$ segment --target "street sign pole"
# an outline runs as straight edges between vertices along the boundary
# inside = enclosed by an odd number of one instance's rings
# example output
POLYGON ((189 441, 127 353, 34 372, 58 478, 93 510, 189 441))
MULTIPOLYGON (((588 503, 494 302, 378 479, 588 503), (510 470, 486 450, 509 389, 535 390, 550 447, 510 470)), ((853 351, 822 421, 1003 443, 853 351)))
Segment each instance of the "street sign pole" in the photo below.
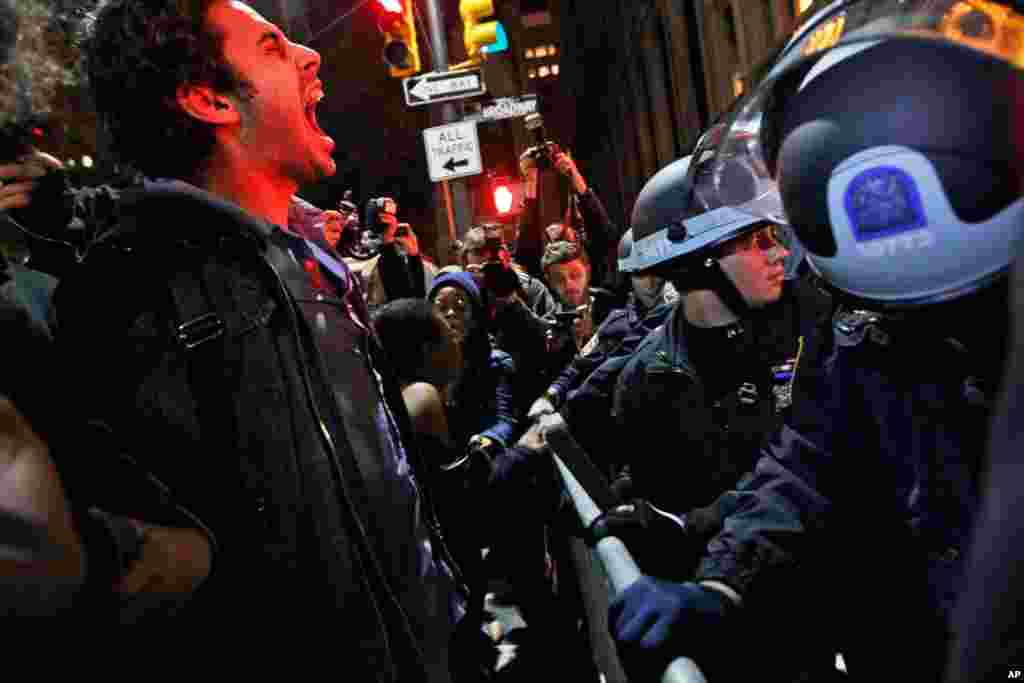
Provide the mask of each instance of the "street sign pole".
MULTIPOLYGON (((468 203, 468 198, 464 182, 459 180, 450 183, 446 180, 442 184, 442 190, 448 222, 447 239, 441 239, 441 248, 437 255, 443 264, 447 265, 450 257, 450 246, 457 238, 457 224, 467 225, 471 219, 468 203)), ((444 23, 439 0, 425 0, 428 26, 433 59, 433 70, 438 71, 448 70, 447 42, 444 23)), ((461 113, 461 106, 457 108, 453 102, 441 102, 441 121, 446 124, 459 120, 461 113)))

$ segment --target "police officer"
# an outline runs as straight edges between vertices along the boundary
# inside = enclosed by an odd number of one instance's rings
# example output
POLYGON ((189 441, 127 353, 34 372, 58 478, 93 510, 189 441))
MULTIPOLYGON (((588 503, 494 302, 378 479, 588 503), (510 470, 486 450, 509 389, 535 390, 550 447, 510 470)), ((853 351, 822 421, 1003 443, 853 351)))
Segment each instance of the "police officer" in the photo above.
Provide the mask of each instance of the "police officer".
POLYGON ((719 642, 758 660, 762 679, 778 672, 790 654, 801 658, 831 642, 842 653, 850 675, 863 680, 940 680, 943 671, 950 608, 962 589, 962 558, 977 506, 977 480, 988 412, 985 396, 1001 370, 1006 323, 1006 275, 1024 214, 1019 171, 1021 131, 1014 95, 1022 90, 1017 35, 1024 24, 1024 2, 940 1, 895 3, 835 2, 814 15, 784 49, 769 75, 738 111, 711 163, 711 198, 792 225, 806 250, 809 264, 851 307, 879 313, 848 315, 819 341, 832 347, 822 375, 805 384, 798 375, 792 417, 760 459, 752 478, 732 495, 735 509, 708 547, 693 581, 680 583, 645 577, 626 590, 611 610, 610 626, 622 651, 654 660, 689 654, 705 665, 719 642), (776 647, 773 656, 757 658, 757 649, 778 634, 799 648, 776 647), (757 638, 742 629, 758 623, 757 638))
POLYGON ((617 431, 630 435, 631 447, 612 456, 629 469, 633 494, 644 499, 608 513, 595 527, 598 537, 609 533, 623 538, 646 573, 686 578, 694 568, 679 555, 663 553, 666 543, 681 545, 687 531, 682 515, 672 524, 674 513, 709 505, 753 467, 761 442, 779 424, 779 417, 789 404, 789 386, 803 333, 811 331, 825 301, 802 280, 786 281, 784 265, 791 239, 774 223, 726 207, 695 215, 687 187, 692 181, 690 157, 672 163, 650 179, 638 198, 633 216, 634 264, 668 278, 682 296, 663 324, 642 341, 618 377, 612 404, 617 431))

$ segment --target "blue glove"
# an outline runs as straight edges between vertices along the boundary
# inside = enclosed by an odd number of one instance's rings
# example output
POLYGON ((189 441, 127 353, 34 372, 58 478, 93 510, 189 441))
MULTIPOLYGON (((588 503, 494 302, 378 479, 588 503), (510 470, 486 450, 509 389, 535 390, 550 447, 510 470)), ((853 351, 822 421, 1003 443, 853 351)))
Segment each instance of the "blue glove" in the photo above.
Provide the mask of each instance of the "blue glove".
POLYGON ((609 628, 616 643, 623 664, 631 680, 659 680, 664 670, 673 659, 682 656, 691 657, 700 667, 703 659, 715 657, 714 651, 735 647, 736 643, 727 634, 736 618, 731 613, 736 609, 727 597, 716 591, 691 582, 675 583, 643 575, 614 599, 609 608, 609 628))

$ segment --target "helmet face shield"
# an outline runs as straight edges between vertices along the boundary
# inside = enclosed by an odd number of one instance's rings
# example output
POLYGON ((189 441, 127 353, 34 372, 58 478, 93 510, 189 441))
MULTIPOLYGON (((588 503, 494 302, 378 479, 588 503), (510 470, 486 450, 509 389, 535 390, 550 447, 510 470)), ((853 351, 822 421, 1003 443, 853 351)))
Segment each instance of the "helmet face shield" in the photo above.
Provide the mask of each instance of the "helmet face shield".
POLYGON ((912 308, 960 297, 987 285, 1007 270, 1024 214, 1024 3, 987 0, 853 0, 836 2, 810 19, 794 36, 764 80, 748 95, 732 116, 696 192, 712 205, 728 207, 750 216, 792 226, 812 268, 832 286, 870 308, 912 308))
MULTIPOLYGON (((705 208, 729 206, 762 218, 782 223, 791 222, 775 180, 778 144, 776 108, 794 91, 814 79, 818 72, 846 56, 893 38, 915 41, 936 41, 979 53, 1019 69, 1024 69, 1024 13, 1006 4, 985 0, 881 0, 877 2, 855 1, 834 3, 805 24, 783 50, 776 64, 765 79, 736 110, 714 153, 707 180, 695 183, 695 193, 704 200, 705 208)), ((831 246, 826 235, 805 234, 806 228, 801 226, 801 240, 812 252, 828 253, 831 246)))

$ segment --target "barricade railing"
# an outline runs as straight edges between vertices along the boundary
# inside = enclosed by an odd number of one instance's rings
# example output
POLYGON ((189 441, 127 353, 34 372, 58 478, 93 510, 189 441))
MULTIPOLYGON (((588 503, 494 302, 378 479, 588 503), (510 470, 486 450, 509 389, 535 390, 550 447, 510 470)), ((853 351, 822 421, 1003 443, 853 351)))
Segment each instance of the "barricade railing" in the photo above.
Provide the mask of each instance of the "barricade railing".
MULTIPOLYGON (((640 569, 621 540, 614 537, 605 537, 594 546, 594 553, 603 569, 612 592, 618 595, 641 576, 640 569)), ((557 453, 556 446, 549 439, 548 444, 552 446, 553 458, 564 484, 565 488, 584 527, 587 528, 602 512, 557 453)), ((661 678, 661 683, 707 683, 706 679, 694 661, 685 657, 679 657, 668 666, 661 678)), ((601 605, 601 609, 606 610, 608 605, 601 605)), ((630 683, 645 683, 637 680, 630 683)))

